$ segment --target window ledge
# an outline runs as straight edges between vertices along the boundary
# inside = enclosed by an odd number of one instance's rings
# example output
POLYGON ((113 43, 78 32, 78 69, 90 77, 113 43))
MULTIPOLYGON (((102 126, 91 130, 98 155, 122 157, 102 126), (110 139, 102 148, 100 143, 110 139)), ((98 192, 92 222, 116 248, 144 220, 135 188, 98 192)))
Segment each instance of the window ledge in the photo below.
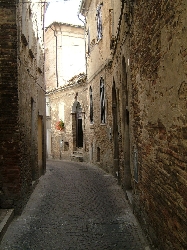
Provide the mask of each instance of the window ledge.
POLYGON ((100 42, 101 40, 102 42, 102 38, 98 40, 97 41, 95 44, 99 44, 100 42))

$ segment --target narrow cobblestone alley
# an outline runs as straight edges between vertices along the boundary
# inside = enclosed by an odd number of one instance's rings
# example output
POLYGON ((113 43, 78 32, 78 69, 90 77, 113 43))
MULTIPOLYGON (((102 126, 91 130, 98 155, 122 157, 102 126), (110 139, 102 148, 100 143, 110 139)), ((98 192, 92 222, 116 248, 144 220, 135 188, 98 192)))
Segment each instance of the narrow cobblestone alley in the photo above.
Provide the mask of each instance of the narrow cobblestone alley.
POLYGON ((1 243, 0 248, 2 250, 8 249, 13 250, 25 250, 29 249, 36 250, 46 250, 50 249, 69 250, 105 250, 103 249, 120 250, 124 249, 133 250, 150 249, 125 198, 124 193, 118 185, 116 179, 99 168, 83 163, 78 163, 62 161, 48 161, 46 174, 42 176, 23 212, 22 215, 15 218, 9 227, 1 243))

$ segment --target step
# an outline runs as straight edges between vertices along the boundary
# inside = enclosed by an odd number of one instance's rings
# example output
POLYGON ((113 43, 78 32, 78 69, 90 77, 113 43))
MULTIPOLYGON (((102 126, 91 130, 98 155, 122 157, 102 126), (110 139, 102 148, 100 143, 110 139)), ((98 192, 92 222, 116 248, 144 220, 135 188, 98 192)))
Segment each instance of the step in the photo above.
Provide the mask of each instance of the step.
POLYGON ((83 162, 83 156, 77 155, 73 155, 72 153, 71 158, 71 160, 77 162, 83 162))
POLYGON ((73 153, 71 154, 76 155, 81 155, 82 157, 83 153, 84 152, 78 151, 73 151, 73 153))
POLYGON ((14 216, 14 209, 0 209, 0 241, 1 241, 6 231, 14 216))
POLYGON ((133 200, 132 193, 132 189, 128 189, 130 190, 126 190, 126 196, 129 204, 132 210, 133 210, 133 200))

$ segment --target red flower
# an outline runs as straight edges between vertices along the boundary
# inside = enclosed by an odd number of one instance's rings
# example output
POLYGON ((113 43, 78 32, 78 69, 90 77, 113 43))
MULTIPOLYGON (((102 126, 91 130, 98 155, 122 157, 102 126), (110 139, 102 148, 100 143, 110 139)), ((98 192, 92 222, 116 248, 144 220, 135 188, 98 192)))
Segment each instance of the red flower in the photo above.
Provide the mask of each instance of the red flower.
POLYGON ((56 125, 56 129, 62 131, 64 128, 64 122, 61 120, 57 122, 56 125))

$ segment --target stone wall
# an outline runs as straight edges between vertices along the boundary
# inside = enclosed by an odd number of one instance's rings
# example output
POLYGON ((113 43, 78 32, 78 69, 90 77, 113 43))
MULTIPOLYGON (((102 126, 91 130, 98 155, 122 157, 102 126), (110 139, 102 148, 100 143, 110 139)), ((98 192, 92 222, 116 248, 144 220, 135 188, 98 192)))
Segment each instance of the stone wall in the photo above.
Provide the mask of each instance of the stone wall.
POLYGON ((114 175, 125 189, 131 188, 131 181, 132 177, 130 171, 130 157, 129 126, 124 126, 127 122, 125 117, 126 107, 128 105, 128 101, 126 97, 126 93, 128 88, 125 84, 127 76, 128 67, 127 65, 129 56, 128 45, 128 41, 125 40, 127 30, 125 21, 123 19, 122 27, 119 31, 119 25, 123 12, 124 6, 121 2, 117 4, 112 1, 102 2, 94 0, 89 5, 87 0, 82 7, 82 14, 86 15, 86 30, 90 32, 87 36, 87 65, 88 87, 92 89, 93 95, 93 122, 90 122, 90 140, 90 151, 91 161, 114 175), (105 122, 101 122, 101 95, 100 84, 102 78, 104 80, 105 118, 105 122), (102 33, 102 38, 98 40, 97 15, 97 11, 99 7, 101 11, 102 33), (115 43, 119 39, 119 44, 115 43), (122 31, 121 38, 119 35, 122 31), (128 175, 126 178, 125 171, 128 175))
MULTIPOLYGON (((85 6, 83 6, 82 13, 86 15, 87 47, 87 66, 88 88, 92 90, 93 110, 93 121, 89 120, 89 149, 90 161, 115 175, 118 174, 118 165, 114 169, 113 144, 112 105, 112 88, 111 88, 113 79, 111 73, 111 69, 110 32, 110 1, 104 1, 102 5, 100 1, 90 1, 92 3, 87 4, 89 1, 86 1, 85 6), (98 40, 97 19, 98 11, 96 10, 100 8, 102 19, 102 38, 98 40), (104 84, 103 100, 104 112, 104 122, 101 118, 102 109, 101 102, 101 80, 104 84)), ((90 114, 90 105, 89 105, 88 111, 90 114)), ((89 104, 90 104, 90 96, 88 96, 89 100, 89 104)))
POLYGON ((49 101, 50 105, 50 123, 47 129, 50 130, 51 142, 50 152, 48 152, 48 156, 56 159, 60 159, 71 160, 73 155, 73 151, 77 151, 78 149, 76 145, 76 107, 79 102, 82 112, 82 119, 83 141, 83 147, 79 150, 83 157, 84 161, 88 161, 88 131, 87 133, 88 121, 89 119, 87 110, 88 104, 88 90, 86 82, 86 78, 84 74, 80 74, 79 76, 75 77, 69 85, 66 85, 47 92, 47 97, 49 101), (64 123, 64 128, 62 131, 57 128, 57 124, 61 119, 64 123))
POLYGON ((48 27, 45 32, 45 44, 46 58, 45 63, 46 89, 47 91, 46 98, 48 106, 47 107, 47 158, 64 159, 72 159, 74 152, 78 152, 82 155, 85 161, 88 157, 87 146, 87 132, 86 125, 87 123, 88 91, 86 84, 85 65, 85 49, 84 28, 81 26, 55 22, 48 27), (81 126, 83 134, 83 144, 81 139, 81 144, 77 145, 78 139, 78 122, 82 122, 81 126), (65 128, 61 131, 57 129, 57 124, 61 119, 65 124, 65 128), (82 110, 80 116, 82 116, 82 121, 77 121, 77 111, 78 107, 82 110))
POLYGON ((41 3, 14 3, 18 1, 9 1, 7 4, 4 0, 0 5, 1 21, 1 47, 3 52, 1 55, 2 60, 1 69, 2 75, 0 87, 1 89, 0 95, 1 105, 1 121, 0 125, 1 135, 1 163, 0 182, 1 208, 15 208, 15 212, 21 212, 32 189, 33 181, 37 181, 41 174, 45 172, 45 97, 44 74, 44 55, 42 29, 42 17, 44 13, 41 3))

